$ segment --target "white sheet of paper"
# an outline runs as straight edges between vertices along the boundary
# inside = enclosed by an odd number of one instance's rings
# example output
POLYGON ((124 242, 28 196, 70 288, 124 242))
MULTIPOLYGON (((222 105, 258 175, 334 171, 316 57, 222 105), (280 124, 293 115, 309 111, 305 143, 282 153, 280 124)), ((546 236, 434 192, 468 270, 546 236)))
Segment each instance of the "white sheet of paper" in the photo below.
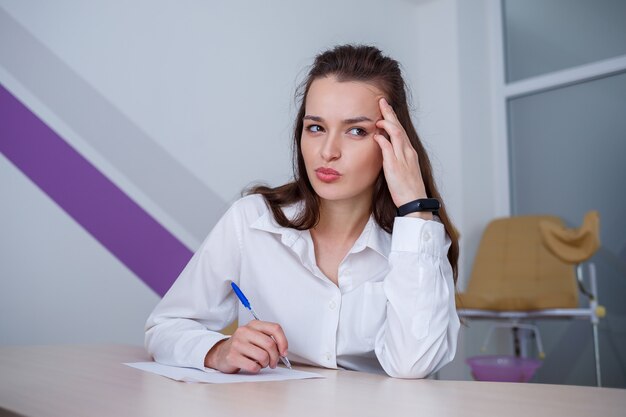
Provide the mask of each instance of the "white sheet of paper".
POLYGON ((268 368, 264 368, 257 374, 250 374, 241 372, 236 374, 225 374, 215 370, 207 368, 203 371, 195 368, 187 368, 164 365, 154 362, 139 362, 137 363, 125 363, 125 365, 138 369, 160 375, 174 380, 192 383, 227 383, 289 380, 315 378, 324 378, 319 374, 310 372, 291 370, 286 368, 278 367, 274 369, 268 368))

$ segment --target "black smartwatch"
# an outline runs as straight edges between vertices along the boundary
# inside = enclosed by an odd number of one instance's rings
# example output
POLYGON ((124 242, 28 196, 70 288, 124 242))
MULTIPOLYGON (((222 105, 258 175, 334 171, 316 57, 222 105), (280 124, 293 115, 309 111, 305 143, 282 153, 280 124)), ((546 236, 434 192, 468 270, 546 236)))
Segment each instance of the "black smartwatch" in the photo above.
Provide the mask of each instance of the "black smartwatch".
POLYGON ((437 214, 440 208, 440 204, 438 200, 434 198, 428 198, 424 199, 419 199, 409 202, 398 207, 397 212, 397 216, 401 217, 414 212, 431 212, 437 214))

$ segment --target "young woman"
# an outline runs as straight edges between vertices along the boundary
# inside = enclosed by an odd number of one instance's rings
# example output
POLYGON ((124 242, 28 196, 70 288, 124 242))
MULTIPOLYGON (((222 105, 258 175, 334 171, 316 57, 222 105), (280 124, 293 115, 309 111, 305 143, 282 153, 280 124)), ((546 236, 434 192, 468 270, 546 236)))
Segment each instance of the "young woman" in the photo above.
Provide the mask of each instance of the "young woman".
POLYGON ((459 327, 454 298, 459 242, 433 179, 430 163, 410 118, 404 82, 398 63, 374 47, 344 45, 318 55, 304 83, 294 133, 294 182, 275 188, 260 186, 251 190, 250 194, 235 203, 218 223, 149 318, 146 327, 146 347, 158 363, 200 368, 209 367, 225 372, 258 372, 265 367, 275 368, 283 355, 293 362, 328 367, 387 373, 393 377, 424 378, 454 358, 459 327), (231 289, 231 280, 241 287, 262 320, 252 320, 231 289), (229 337, 218 332, 237 319, 240 327, 229 337))

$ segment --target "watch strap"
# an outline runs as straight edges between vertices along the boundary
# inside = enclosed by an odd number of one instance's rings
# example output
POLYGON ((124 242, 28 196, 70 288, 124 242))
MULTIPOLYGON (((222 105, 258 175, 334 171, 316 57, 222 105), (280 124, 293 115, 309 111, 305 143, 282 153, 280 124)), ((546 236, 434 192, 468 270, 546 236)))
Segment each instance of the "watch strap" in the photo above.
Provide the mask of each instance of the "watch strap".
POLYGON ((431 212, 436 214, 440 208, 440 204, 438 200, 434 198, 427 198, 425 199, 417 199, 402 205, 397 209, 397 215, 401 217, 414 212, 431 212))

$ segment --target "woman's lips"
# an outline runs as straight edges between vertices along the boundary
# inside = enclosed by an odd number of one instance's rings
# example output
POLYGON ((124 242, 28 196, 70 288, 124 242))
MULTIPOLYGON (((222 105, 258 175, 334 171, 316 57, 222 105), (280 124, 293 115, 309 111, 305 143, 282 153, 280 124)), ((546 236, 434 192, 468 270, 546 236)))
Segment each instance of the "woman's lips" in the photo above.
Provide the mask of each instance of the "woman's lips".
POLYGON ((317 176, 321 181, 329 183, 338 180, 341 176, 341 174, 335 170, 330 168, 319 168, 315 170, 317 176))

